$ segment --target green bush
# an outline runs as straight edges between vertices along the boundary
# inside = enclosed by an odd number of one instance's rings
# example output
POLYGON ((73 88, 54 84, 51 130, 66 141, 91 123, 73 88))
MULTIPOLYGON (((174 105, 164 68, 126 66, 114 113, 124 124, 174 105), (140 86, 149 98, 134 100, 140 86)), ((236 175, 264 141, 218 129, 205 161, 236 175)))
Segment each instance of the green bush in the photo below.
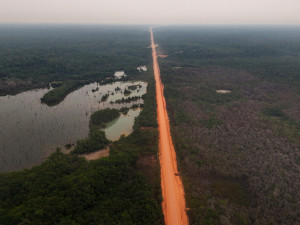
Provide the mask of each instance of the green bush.
POLYGON ((107 100, 109 96, 109 94, 106 94, 102 96, 101 101, 105 102, 107 100))
POLYGON ((266 107, 263 109, 263 113, 264 115, 274 117, 285 118, 286 116, 282 110, 282 108, 277 106, 273 106, 275 107, 266 107))
POLYGON ((91 124, 96 126, 105 127, 105 124, 117 118, 120 114, 118 110, 116 109, 112 109, 108 108, 106 109, 101 110, 94 112, 91 116, 91 124))
POLYGON ((71 92, 75 90, 79 87, 83 85, 86 82, 82 81, 68 81, 59 86, 57 87, 56 87, 48 92, 41 98, 41 102, 47 104, 48 106, 52 106, 58 104, 62 101, 63 101, 66 96, 71 92))
POLYGON ((127 89, 125 89, 124 94, 126 95, 130 95, 132 92, 127 89))
POLYGON ((109 142, 106 137, 104 132, 96 129, 95 129, 91 131, 87 139, 82 140, 78 140, 76 146, 72 152, 73 153, 79 154, 91 152, 104 148, 109 142))

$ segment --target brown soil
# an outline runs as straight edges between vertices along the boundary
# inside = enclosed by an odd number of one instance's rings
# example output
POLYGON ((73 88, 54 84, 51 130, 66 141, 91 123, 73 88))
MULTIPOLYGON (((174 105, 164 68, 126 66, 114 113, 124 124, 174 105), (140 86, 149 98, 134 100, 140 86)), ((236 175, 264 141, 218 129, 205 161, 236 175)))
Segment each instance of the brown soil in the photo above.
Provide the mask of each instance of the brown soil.
POLYGON ((163 93, 163 86, 160 77, 160 72, 157 60, 156 47, 154 43, 152 28, 150 29, 151 35, 151 40, 153 60, 153 66, 156 83, 157 112, 158 117, 159 131, 159 156, 161 168, 161 177, 162 195, 163 199, 162 206, 166 225, 188 225, 188 218, 186 212, 186 208, 183 184, 182 183, 177 167, 177 163, 175 150, 173 145, 172 140, 170 133, 169 121, 167 112, 166 108, 165 99, 163 93))
POLYGON ((168 55, 159 55, 156 57, 164 58, 168 57, 168 55))
POLYGON ((88 161, 99 159, 103 157, 108 157, 109 155, 110 149, 108 146, 107 148, 99 150, 95 152, 85 154, 81 154, 80 157, 83 157, 88 161))

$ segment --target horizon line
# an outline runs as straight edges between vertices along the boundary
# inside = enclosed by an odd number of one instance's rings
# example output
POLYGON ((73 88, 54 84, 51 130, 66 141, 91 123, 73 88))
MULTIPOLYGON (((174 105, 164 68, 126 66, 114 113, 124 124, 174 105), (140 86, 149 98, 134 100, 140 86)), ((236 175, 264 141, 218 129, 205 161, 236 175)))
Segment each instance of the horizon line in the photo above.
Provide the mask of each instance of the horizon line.
POLYGON ((179 24, 173 23, 168 24, 162 23, 158 23, 154 24, 148 23, 80 23, 76 22, 72 23, 65 22, 67 23, 60 22, 56 23, 52 22, 1 22, 0 20, 0 25, 93 25, 98 26, 96 25, 109 26, 300 26, 300 22, 299 24, 287 23, 210 23, 205 24, 199 23, 189 23, 183 24, 177 23, 179 24))

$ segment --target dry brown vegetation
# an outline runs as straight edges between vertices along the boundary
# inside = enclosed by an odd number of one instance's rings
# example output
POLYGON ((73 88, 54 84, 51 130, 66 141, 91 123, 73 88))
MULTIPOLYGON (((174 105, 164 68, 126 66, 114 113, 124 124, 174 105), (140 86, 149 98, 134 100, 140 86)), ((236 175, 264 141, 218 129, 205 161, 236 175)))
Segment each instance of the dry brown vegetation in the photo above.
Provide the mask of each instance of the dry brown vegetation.
POLYGON ((171 119, 173 138, 176 148, 186 189, 191 224, 299 224, 300 200, 300 151, 300 129, 300 98, 297 93, 281 84, 261 80, 243 71, 213 67, 172 69, 165 66, 162 72, 166 95, 168 110, 171 119), (223 94, 215 93, 217 89, 231 90, 231 93, 223 94))
POLYGON ((7 79, 0 79, 0 96, 2 95, 11 94, 15 94, 28 89, 39 88, 47 85, 44 84, 46 83, 40 82, 33 82, 33 80, 31 79, 24 80, 17 78, 9 78, 7 79))

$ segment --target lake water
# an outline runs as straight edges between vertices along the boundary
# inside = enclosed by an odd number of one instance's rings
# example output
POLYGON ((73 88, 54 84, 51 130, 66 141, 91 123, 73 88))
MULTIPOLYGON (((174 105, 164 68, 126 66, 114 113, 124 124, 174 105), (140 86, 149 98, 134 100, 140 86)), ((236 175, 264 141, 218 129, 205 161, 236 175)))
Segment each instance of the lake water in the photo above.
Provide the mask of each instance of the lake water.
MULTIPOLYGON (((50 107, 40 103, 40 99, 49 89, 41 89, 24 92, 15 96, 8 96, 0 97, 0 172, 4 172, 12 170, 18 170, 31 167, 40 163, 58 147, 64 148, 64 144, 75 143, 79 139, 86 138, 89 132, 89 123, 90 115, 95 111, 106 108, 114 108, 119 109, 123 107, 130 107, 134 104, 142 104, 144 100, 140 99, 134 102, 121 104, 111 104, 118 99, 136 96, 141 96, 146 93, 147 86, 147 82, 123 82, 119 81, 111 84, 101 85, 94 83, 85 86, 71 93, 58 105, 50 107), (137 84, 141 85, 128 96, 123 95, 125 89, 130 85, 135 85, 137 84), (101 99, 104 94, 109 94, 108 99, 102 103, 101 99)), ((135 117, 139 115, 140 109, 134 110, 130 109, 127 115, 122 115, 116 120, 111 122, 104 131, 109 139, 114 140, 118 139, 122 133, 127 135, 132 131, 132 127, 135 117)))
POLYGON ((141 110, 142 109, 139 108, 135 109, 130 109, 126 115, 121 115, 120 117, 109 123, 107 125, 105 129, 102 130, 105 131, 107 138, 113 141, 118 140, 120 136, 124 134, 126 136, 130 134, 133 130, 132 126, 134 123, 134 119, 140 114, 141 110))
POLYGON ((127 76, 124 71, 116 71, 114 74, 114 78, 116 79, 120 79, 126 77, 127 77, 127 76))

